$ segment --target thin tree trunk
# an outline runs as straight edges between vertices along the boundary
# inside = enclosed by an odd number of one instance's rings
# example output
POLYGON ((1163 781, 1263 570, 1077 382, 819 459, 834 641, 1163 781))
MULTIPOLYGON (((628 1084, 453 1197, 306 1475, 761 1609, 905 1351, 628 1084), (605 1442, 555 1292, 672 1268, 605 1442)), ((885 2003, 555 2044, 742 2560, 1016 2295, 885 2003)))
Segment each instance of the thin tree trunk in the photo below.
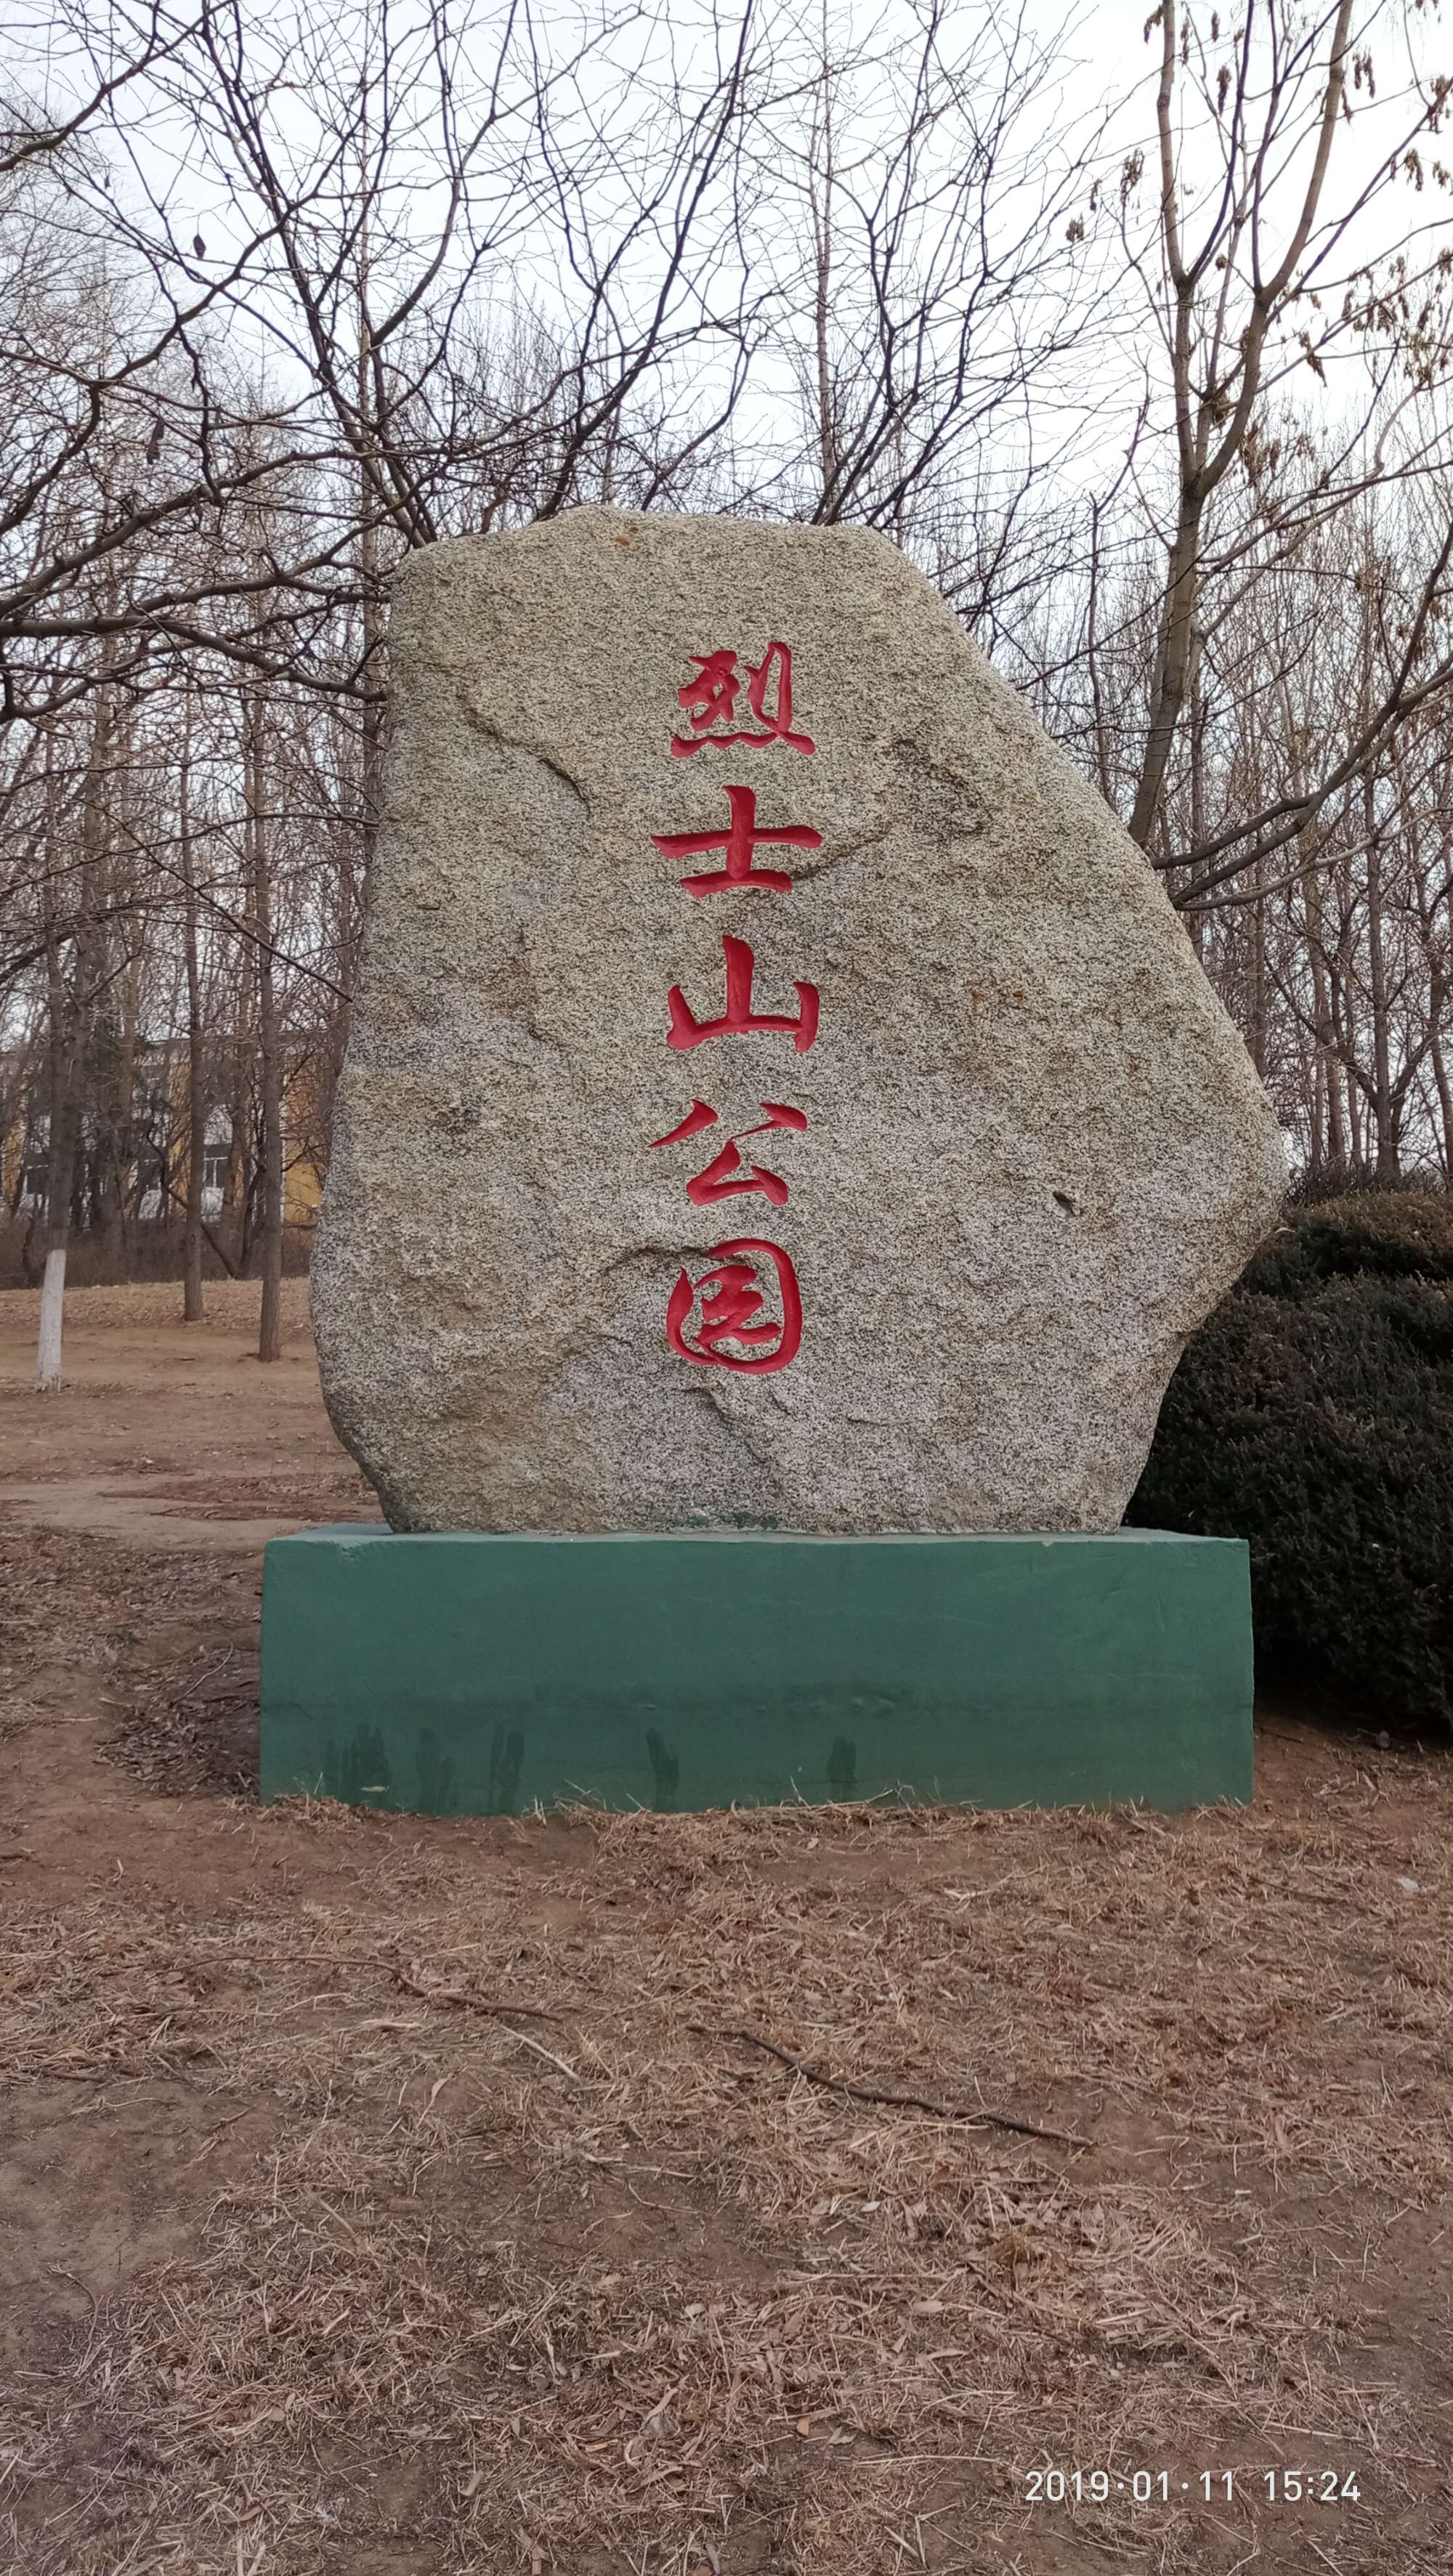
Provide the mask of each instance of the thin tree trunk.
MULTIPOLYGON (((1329 985, 1329 969, 1323 934, 1323 888, 1314 860, 1311 832, 1303 831, 1298 837, 1304 864, 1301 881, 1305 939, 1312 981, 1315 1042, 1310 1163, 1315 1171, 1330 1165, 1335 1171, 1346 1165, 1346 1145, 1335 1051, 1336 1030, 1329 985)), ((1302 792, 1303 767, 1293 748, 1293 792, 1302 792)), ((1288 708, 1288 732, 1293 731, 1288 708)))
POLYGON ((1383 928, 1382 853, 1376 819, 1374 783, 1370 777, 1364 783, 1364 824, 1367 834, 1367 894, 1369 977, 1373 1043, 1373 1098, 1375 1169, 1378 1179, 1400 1178, 1400 1151, 1392 1100, 1389 1017, 1383 928))
POLYGON ((1153 706, 1129 829, 1132 837, 1143 848, 1149 844, 1160 807, 1165 775, 1185 699, 1199 596, 1200 537, 1205 498, 1196 490, 1183 490, 1177 535, 1168 556, 1166 587, 1157 652, 1153 706))
MULTIPOLYGON (((1422 931, 1423 954, 1428 978, 1428 1051, 1442 1126, 1439 1157, 1446 1180, 1453 1179, 1453 1094, 1443 1042, 1444 1016, 1453 978, 1438 961, 1426 870, 1422 865, 1413 870, 1417 904, 1422 931)), ((1446 870, 1449 846, 1445 837, 1438 863, 1446 870)))
POLYGON ((145 1184, 148 1154, 152 1141, 149 1103, 145 1124, 136 1114, 141 958, 139 949, 132 959, 121 986, 122 1013, 117 1052, 110 1065, 110 1097, 106 1158, 102 1169, 103 1219, 102 1253, 107 1275, 116 1267, 125 1272, 129 1247, 126 1198, 134 1179, 139 1191, 145 1184))
POLYGON ((249 1099, 248 1064, 254 1043, 253 1008, 255 982, 248 943, 233 951, 234 1038, 231 1053, 228 1154, 223 1196, 222 1224, 236 1211, 236 1276, 247 1276, 250 1241, 245 1218, 250 1188, 247 1148, 249 1099))
MULTIPOLYGON (((1276 270, 1258 279, 1233 363, 1220 365, 1217 330, 1199 304, 1209 243, 1198 260, 1184 248, 1175 91, 1182 59, 1176 0, 1164 0, 1158 15, 1162 36, 1162 68, 1156 107, 1161 179, 1160 232, 1175 313, 1167 318, 1179 472, 1176 531, 1168 549, 1162 611, 1151 684, 1149 718, 1130 826, 1131 835, 1142 848, 1150 847, 1190 676, 1202 570, 1201 544, 1207 503, 1243 449, 1260 398, 1265 346, 1286 298, 1302 295, 1299 268, 1315 227, 1343 99, 1344 70, 1352 18, 1352 0, 1340 0, 1330 39, 1317 142, 1298 220, 1276 270)), ((1230 189, 1223 201, 1221 268, 1238 257, 1248 209, 1241 190, 1230 189)), ((1235 116, 1239 126, 1244 100, 1238 88, 1235 116)), ((1249 236, 1254 247, 1261 237, 1254 221, 1249 236)), ((1272 128, 1267 127, 1262 150, 1271 147, 1272 128)))
POLYGON ((205 1320, 202 1266, 203 1202, 208 1107, 204 1084, 204 1053, 201 1017, 197 897, 191 815, 191 702, 188 694, 180 773, 180 835, 185 904, 185 957, 188 1015, 188 1153, 183 1258, 184 1322, 205 1320))
MULTIPOLYGON (((65 1285, 80 1128, 80 1093, 95 974, 95 918, 105 826, 105 791, 112 725, 111 692, 105 675, 97 690, 83 795, 79 917, 74 934, 74 989, 66 995, 54 894, 60 852, 56 789, 49 739, 46 754, 46 841, 44 889, 50 1029, 50 1114, 45 1261, 40 1304, 35 1391, 56 1392, 62 1383, 65 1285)), ((103 674, 108 674, 114 662, 114 644, 108 641, 103 654, 103 674)))
POLYGON ((46 788, 47 824, 43 897, 46 916, 49 1105, 46 1218, 35 1391, 57 1391, 62 1377, 65 1280, 75 1162, 79 1048, 63 976, 54 911, 54 872, 57 854, 53 832, 54 789, 48 744, 46 788))
MULTIPOLYGON (((1200 849, 1206 837, 1205 771, 1206 765, 1206 730, 1200 633, 1197 629, 1193 635, 1192 666, 1189 684, 1191 693, 1190 750, 1190 820, 1192 849, 1200 849)), ((1189 924, 1192 944, 1199 959, 1203 959, 1207 925, 1206 913, 1192 911, 1189 924)))
POLYGON ((1352 1147, 1352 1164, 1356 1171, 1362 1172, 1365 1160, 1363 1126, 1358 1085, 1350 1064, 1345 1069, 1347 1125, 1352 1147))
MULTIPOLYGON (((1099 787, 1107 805, 1114 806, 1109 740, 1100 667, 1099 636, 1100 543, 1101 502, 1096 497, 1091 504, 1091 537, 1088 574, 1087 632, 1087 668, 1094 719, 1096 768, 1099 787)), ((1189 925, 1193 943, 1199 952, 1200 917, 1194 914, 1189 925)))
POLYGON ((1436 1014, 1429 1042, 1430 1057, 1442 1118, 1441 1160, 1445 1179, 1453 1178, 1453 1097, 1436 1014))
MULTIPOLYGON (((821 196, 819 201, 816 166, 812 171, 811 204, 814 239, 814 314, 818 455, 823 511, 836 516, 842 465, 838 436, 838 408, 833 376, 830 325, 832 313, 835 209, 834 75, 830 57, 828 11, 824 0, 820 26, 821 196)), ((814 162, 818 142, 814 136, 814 162)))
POLYGON ((66 1004, 57 951, 51 1008, 60 1012, 59 1034, 52 1043, 45 1258, 40 1307, 35 1391, 54 1392, 62 1382, 65 1283, 76 1172, 82 1062, 83 1005, 78 995, 73 1002, 74 1024, 66 1029, 66 1004))
MULTIPOLYGON (((103 1277, 125 1276, 129 1252, 128 1193, 135 1213, 148 1175, 152 1137, 150 1104, 144 1119, 137 1116, 137 1069, 144 940, 134 940, 122 971, 110 988, 120 996, 115 1049, 107 1048, 104 1065, 105 1113, 98 1158, 103 1277)), ((108 853, 107 900, 123 901, 135 891, 135 869, 128 829, 134 792, 134 726, 131 709, 122 706, 107 750, 108 785, 120 826, 108 853)), ((130 933, 118 932, 123 944, 130 933)))
POLYGON ((249 688, 244 705, 244 742, 246 823, 257 973, 262 1148, 261 1297, 258 1358, 267 1362, 281 1359, 281 1279, 283 1236, 283 1092, 273 953, 273 910, 266 815, 263 709, 259 693, 249 688))
POLYGON ((1314 870, 1308 869, 1302 881, 1313 987, 1313 1005, 1316 1036, 1315 1071, 1315 1134, 1314 1163, 1339 1167, 1346 1163, 1346 1145, 1335 1057, 1335 1036, 1320 929, 1319 902, 1314 870))
MULTIPOLYGON (((1251 908, 1251 965, 1249 1007, 1249 1047, 1258 1077, 1265 1081, 1269 1063, 1268 1024, 1268 985, 1265 895, 1259 889, 1251 908)), ((1258 861, 1253 880, 1259 886, 1263 869, 1258 861)))

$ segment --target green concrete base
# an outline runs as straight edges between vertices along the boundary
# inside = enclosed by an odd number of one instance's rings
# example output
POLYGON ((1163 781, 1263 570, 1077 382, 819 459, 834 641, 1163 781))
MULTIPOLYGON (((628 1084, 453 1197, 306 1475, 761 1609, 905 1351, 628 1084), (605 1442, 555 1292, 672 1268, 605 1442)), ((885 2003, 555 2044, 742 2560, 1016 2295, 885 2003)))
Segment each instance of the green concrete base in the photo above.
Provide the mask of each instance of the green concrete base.
POLYGON ((317 1529, 267 1546, 263 1612, 261 1781, 264 1800, 302 1792, 422 1813, 500 1814, 580 1798, 612 1807, 690 1810, 740 1804, 880 1798, 1002 1806, 1141 1801, 1164 1810, 1252 1795, 1249 1557, 1244 1542, 1125 1529, 1111 1536, 826 1538, 742 1533, 623 1536, 400 1535, 353 1526, 317 1529))

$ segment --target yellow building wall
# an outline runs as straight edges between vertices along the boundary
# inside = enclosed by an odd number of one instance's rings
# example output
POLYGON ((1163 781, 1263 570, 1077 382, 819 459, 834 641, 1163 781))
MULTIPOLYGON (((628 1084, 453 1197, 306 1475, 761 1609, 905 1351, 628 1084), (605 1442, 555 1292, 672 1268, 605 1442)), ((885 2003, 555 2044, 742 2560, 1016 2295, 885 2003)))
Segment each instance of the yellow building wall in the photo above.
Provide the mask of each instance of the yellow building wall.
MULTIPOLYGON (((315 1222, 323 1191, 323 1177, 305 1143, 312 1100, 311 1071, 305 1067, 287 1085, 284 1106, 284 1221, 288 1226, 309 1227, 315 1222)), ((180 1054, 167 1065, 167 1081, 178 1129, 173 1168, 173 1186, 183 1199, 188 1187, 189 1143, 185 1121, 187 1067, 180 1054)), ((18 1184, 24 1141, 24 1131, 18 1119, 0 1137, 0 1213, 8 1211, 12 1195, 18 1184)))
POLYGON ((310 1226, 315 1222, 322 1195, 322 1181, 310 1159, 304 1157, 286 1164, 284 1182, 284 1221, 289 1226, 310 1226))

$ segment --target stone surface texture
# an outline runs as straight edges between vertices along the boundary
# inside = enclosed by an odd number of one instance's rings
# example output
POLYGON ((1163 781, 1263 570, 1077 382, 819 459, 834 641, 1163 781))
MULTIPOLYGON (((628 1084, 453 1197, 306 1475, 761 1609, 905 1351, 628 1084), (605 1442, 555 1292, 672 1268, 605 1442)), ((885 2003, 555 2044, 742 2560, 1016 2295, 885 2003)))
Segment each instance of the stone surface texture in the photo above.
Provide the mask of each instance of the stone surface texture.
MULTIPOLYGON (((1113 1530, 1136 1481, 1179 1350, 1275 1219, 1285 1168, 1273 1112, 1153 872, 1095 793, 894 547, 872 534, 587 509, 516 534, 444 543, 410 558, 394 593, 389 775, 313 1282, 324 1391, 335 1426, 404 1530, 592 1531, 762 1525, 806 1532, 1113 1530), (678 1356, 665 1333, 673 1287, 710 1269, 712 1248, 743 1236, 781 1246, 801 1283, 802 1345, 790 1364, 761 1374, 678 1356), (776 640, 792 649, 793 724, 816 744, 670 751, 695 656, 735 650, 742 679, 776 640), (757 826, 811 826, 821 846, 757 849, 793 886, 690 895, 679 881, 724 859, 663 855, 652 836, 725 828, 728 782, 754 789, 757 826), (806 1053, 783 1031, 732 1033, 680 1052, 667 1045, 673 984, 699 1021, 724 1014, 725 934, 754 951, 753 1010, 793 1016, 799 981, 818 987, 821 1026, 806 1053), (806 1114, 738 1146, 790 1188, 693 1205, 685 1187, 768 1102, 806 1114), (701 1100, 720 1113, 711 1130, 653 1149, 701 1100)), ((687 1346, 741 1359, 770 1347, 705 1337, 698 1297, 682 1330, 687 1346)), ((774 1263, 754 1267, 772 1321, 774 1263)))

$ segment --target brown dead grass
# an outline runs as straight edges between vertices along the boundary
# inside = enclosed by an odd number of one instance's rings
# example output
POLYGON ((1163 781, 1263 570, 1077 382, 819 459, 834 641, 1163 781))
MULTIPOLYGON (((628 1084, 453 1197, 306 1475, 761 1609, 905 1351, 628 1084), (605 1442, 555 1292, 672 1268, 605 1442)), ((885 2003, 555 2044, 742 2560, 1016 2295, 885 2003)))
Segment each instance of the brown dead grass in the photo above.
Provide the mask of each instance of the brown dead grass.
POLYGON ((471 1833, 312 1808, 235 1822, 262 1863, 280 1835, 362 1865, 367 1902, 265 1894, 197 1915, 133 1896, 11 1917, 0 2049, 17 2080, 118 2094, 161 2077, 202 2089, 217 2132, 250 2102, 274 2105, 275 2139, 217 2193, 193 2251, 87 2315, 62 2358, 8 2394, 13 2563, 35 2576, 132 2566, 296 2571, 375 2564, 346 2545, 380 2520, 380 2470, 415 2549, 378 2565, 478 2568, 1051 2568, 1036 2543, 1074 2535, 1084 2564, 1188 2570, 1241 2564, 1262 2515, 1171 2506, 1023 2510, 1024 2473, 1038 2460, 1107 2470, 1357 2466, 1366 2500, 1315 2522, 1339 2571, 1446 2566, 1434 2497, 1448 2490, 1448 2404, 1370 2358, 1361 2289, 1390 2213, 1431 2210, 1448 2189, 1446 1815, 1389 1816, 1390 1787, 1425 1788, 1400 1757, 1329 1779, 1310 1816, 972 1818, 843 1810, 705 1818, 575 1818, 546 1928, 517 1921, 542 1826, 518 1826, 488 1872, 462 1865, 471 1833), (1024 2140, 983 2122, 855 2101, 728 2034, 745 2029, 850 2081, 1089 2132, 1088 2152, 1024 2140))
MULTIPOLYGON (((197 1325, 183 1326, 183 1290, 178 1281, 149 1281, 112 1286, 68 1288, 66 1299, 66 1339, 69 1351, 79 1352, 96 1332, 146 1334, 175 1331, 189 1338, 255 1336, 258 1327, 261 1286, 257 1280, 217 1279, 205 1283, 203 1320, 197 1325)), ((38 1329, 40 1294, 39 1289, 0 1290, 0 1321, 6 1339, 25 1347, 33 1345, 38 1329)), ((308 1283, 306 1277, 284 1279, 280 1298, 284 1336, 308 1335, 308 1283)))

